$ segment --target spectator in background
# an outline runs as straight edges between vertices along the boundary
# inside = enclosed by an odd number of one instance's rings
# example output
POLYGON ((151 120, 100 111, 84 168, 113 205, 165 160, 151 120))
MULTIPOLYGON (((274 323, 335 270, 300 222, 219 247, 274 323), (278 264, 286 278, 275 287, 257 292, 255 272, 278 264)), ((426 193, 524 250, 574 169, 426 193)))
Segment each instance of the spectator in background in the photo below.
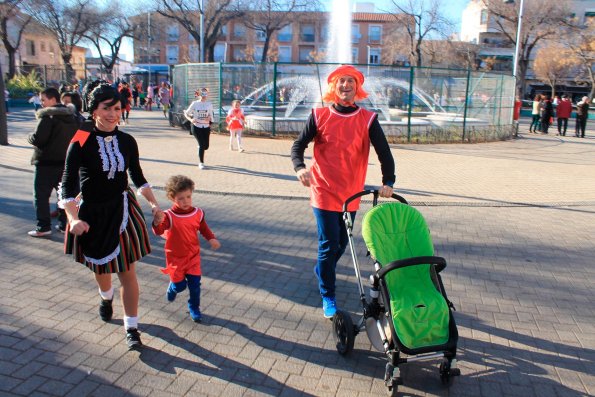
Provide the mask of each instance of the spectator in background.
POLYGON ((548 130, 552 120, 554 114, 553 107, 552 103, 548 95, 543 95, 542 100, 540 104, 541 110, 541 132, 544 134, 548 134, 548 130))
POLYGON ((5 89, 4 91, 5 99, 5 107, 6 113, 9 113, 9 107, 10 93, 9 91, 5 89))
POLYGON ((165 118, 166 116, 167 119, 168 115, 167 113, 170 107, 170 88, 166 82, 164 81, 159 89, 158 93, 159 99, 160 97, 160 102, 163 107, 163 111, 165 118))
POLYGON ((565 136, 567 130, 568 120, 571 114, 572 110, 572 105, 567 95, 562 95, 562 97, 556 108, 556 112, 558 131, 558 135, 565 136), (563 130, 561 129, 563 125, 563 130))
POLYGON ((532 123, 531 121, 529 132, 537 133, 537 129, 540 129, 540 109, 541 95, 537 94, 534 99, 532 103, 532 123))
POLYGON ((61 95, 61 103, 66 106, 72 106, 74 111, 74 115, 78 122, 80 127, 85 120, 85 117, 81 114, 83 106, 81 96, 75 91, 71 92, 66 92, 61 95))
MULTIPOLYGON (((36 213, 37 225, 36 229, 29 231, 28 235, 32 237, 42 237, 51 235, 51 220, 49 200, 53 189, 58 190, 58 185, 62 176, 68 146, 78 128, 79 124, 74 115, 74 110, 65 106, 60 103, 60 94, 56 88, 47 88, 41 92, 42 108, 36 114, 38 124, 35 131, 28 136, 28 142, 34 146, 31 164, 35 166, 34 181, 34 205, 36 213)), ((63 232, 67 222, 65 213, 61 211, 57 227, 63 232)))
POLYGON ((583 96, 581 100, 577 105, 576 118, 575 135, 578 137, 584 138, 585 134, 586 125, 588 117, 589 105, 589 99, 587 96, 583 96))
POLYGON ((41 102, 40 93, 35 93, 29 100, 28 102, 33 104, 34 108, 35 111, 39 110, 40 107, 41 109, 41 102))

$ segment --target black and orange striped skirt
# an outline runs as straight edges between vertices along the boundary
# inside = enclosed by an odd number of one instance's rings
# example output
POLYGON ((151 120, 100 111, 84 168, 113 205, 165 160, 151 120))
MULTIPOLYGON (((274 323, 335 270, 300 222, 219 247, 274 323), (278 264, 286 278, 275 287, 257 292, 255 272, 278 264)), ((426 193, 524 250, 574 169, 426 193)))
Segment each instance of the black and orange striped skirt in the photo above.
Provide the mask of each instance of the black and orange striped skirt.
POLYGON ((73 256, 75 261, 81 263, 97 274, 115 273, 128 271, 132 263, 137 261, 151 252, 148 231, 143 213, 139 203, 133 191, 129 187, 121 198, 105 203, 82 203, 79 212, 79 218, 85 221, 90 225, 89 232, 79 236, 71 234, 68 226, 65 235, 65 253, 73 256))

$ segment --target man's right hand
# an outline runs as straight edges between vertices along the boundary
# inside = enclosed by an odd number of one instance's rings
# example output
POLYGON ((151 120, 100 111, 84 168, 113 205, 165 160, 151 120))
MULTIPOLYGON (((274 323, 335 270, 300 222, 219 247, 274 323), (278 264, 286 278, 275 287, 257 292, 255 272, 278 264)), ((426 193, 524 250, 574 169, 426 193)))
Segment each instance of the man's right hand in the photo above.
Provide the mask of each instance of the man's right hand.
POLYGON ((298 180, 302 183, 303 186, 308 187, 310 186, 310 181, 311 175, 310 171, 305 168, 304 168, 297 171, 297 176, 298 180))

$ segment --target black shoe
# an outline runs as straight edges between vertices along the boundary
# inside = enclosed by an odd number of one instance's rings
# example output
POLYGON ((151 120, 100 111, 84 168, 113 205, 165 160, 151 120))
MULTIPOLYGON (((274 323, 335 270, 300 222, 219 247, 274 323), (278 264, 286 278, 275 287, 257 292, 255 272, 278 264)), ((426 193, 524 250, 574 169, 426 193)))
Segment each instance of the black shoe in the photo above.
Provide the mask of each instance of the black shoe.
POLYGON ((106 300, 102 299, 100 303, 99 309, 99 313, 102 320, 106 322, 109 322, 112 318, 113 313, 112 300, 106 300))
POLYGON ((140 338, 140 332, 135 328, 131 328, 126 331, 126 340, 129 350, 134 350, 139 348, 143 345, 140 338))

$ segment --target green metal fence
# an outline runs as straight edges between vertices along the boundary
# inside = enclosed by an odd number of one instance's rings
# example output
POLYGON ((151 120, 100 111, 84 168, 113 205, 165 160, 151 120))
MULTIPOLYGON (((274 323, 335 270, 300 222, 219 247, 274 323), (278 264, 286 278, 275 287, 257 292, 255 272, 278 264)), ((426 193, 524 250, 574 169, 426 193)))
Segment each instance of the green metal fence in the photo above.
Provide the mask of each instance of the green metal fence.
MULTIPOLYGON (((355 65, 365 76, 364 88, 370 96, 359 105, 377 112, 384 131, 390 141, 434 142, 466 141, 471 142, 508 139, 513 133, 514 77, 506 75, 468 70, 413 67, 398 67, 383 65, 355 65)), ((194 91, 205 86, 211 90, 210 97, 216 110, 216 119, 222 121, 233 100, 240 100, 247 119, 245 130, 254 134, 277 135, 294 135, 301 131, 313 107, 322 106, 321 97, 327 86, 326 78, 336 64, 315 63, 311 64, 269 63, 237 64, 233 63, 180 64, 173 69, 174 103, 176 111, 173 118, 173 124, 183 124, 181 113, 194 99, 194 91)), ((224 130, 224 122, 218 122, 214 129, 224 130)))

